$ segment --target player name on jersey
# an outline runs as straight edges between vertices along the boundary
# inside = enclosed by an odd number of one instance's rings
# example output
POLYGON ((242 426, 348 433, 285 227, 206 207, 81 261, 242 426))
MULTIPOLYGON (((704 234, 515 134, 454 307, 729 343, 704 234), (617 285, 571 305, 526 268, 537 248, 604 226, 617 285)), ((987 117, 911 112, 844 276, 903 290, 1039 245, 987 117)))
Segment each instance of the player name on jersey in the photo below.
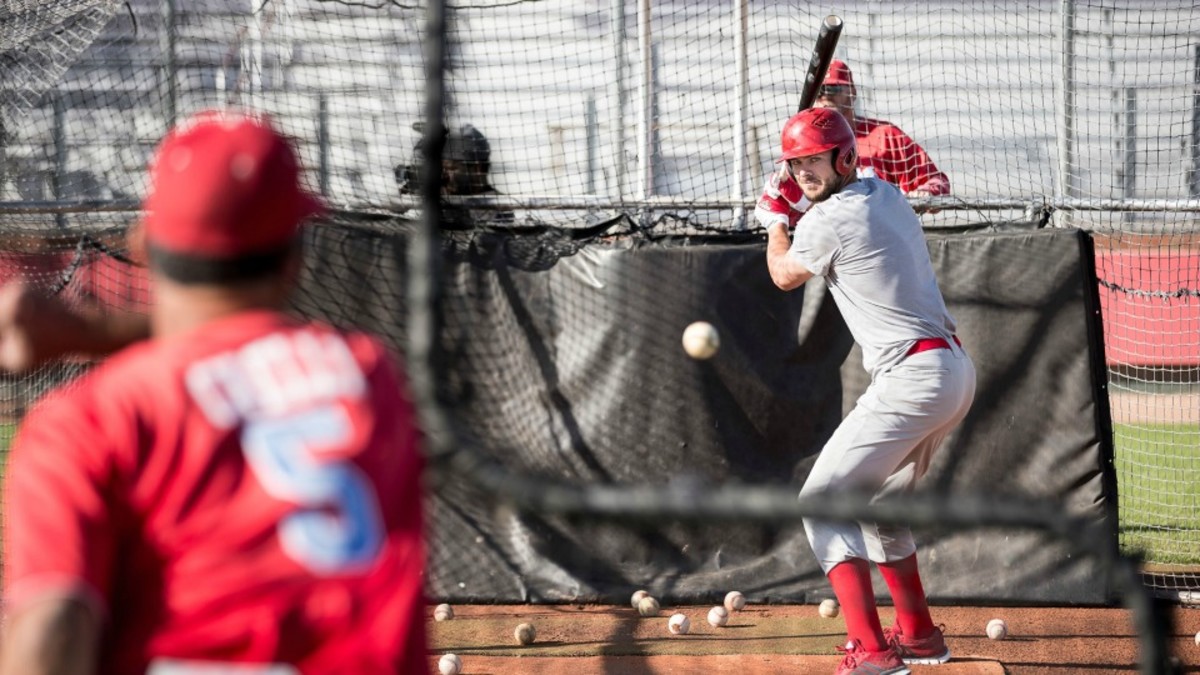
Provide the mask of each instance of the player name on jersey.
POLYGON ((186 388, 212 424, 219 428, 232 428, 242 420, 276 417, 340 398, 354 398, 362 395, 366 388, 365 379, 351 351, 341 336, 332 333, 320 334, 307 331, 274 333, 232 350, 199 360, 190 366, 186 375, 186 388))

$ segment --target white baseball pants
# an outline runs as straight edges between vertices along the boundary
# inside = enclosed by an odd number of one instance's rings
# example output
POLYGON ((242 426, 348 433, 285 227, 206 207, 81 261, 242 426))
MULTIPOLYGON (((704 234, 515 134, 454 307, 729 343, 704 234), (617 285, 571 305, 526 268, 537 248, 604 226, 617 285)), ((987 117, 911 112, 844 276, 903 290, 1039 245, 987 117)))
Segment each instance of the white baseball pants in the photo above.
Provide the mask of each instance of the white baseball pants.
MULTIPOLYGON (((928 469, 933 453, 952 429, 966 416, 974 396, 977 378, 972 361, 959 345, 951 343, 951 348, 925 351, 912 355, 877 376, 823 448, 801 491, 800 496, 851 489, 873 493, 879 498, 911 490, 928 469)), ((811 547, 825 572, 849 558, 867 559, 878 563, 901 560, 916 552, 910 528, 863 523, 803 520, 811 547)))

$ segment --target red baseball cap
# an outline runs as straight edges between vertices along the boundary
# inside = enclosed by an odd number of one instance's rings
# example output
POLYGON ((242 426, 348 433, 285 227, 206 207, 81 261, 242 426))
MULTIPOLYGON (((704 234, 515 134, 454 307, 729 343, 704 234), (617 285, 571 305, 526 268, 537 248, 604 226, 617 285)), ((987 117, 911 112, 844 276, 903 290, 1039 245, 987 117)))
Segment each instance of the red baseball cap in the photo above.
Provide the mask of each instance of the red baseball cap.
POLYGON ((275 250, 292 241, 304 219, 324 211, 321 202, 301 185, 299 163, 291 145, 265 118, 236 112, 206 111, 181 122, 163 140, 150 164, 150 189, 144 204, 146 213, 143 223, 147 242, 166 251, 209 258, 224 259, 275 250))
POLYGON ((828 67, 825 79, 823 81, 822 85, 843 85, 854 86, 851 70, 845 62, 841 60, 833 60, 828 67))

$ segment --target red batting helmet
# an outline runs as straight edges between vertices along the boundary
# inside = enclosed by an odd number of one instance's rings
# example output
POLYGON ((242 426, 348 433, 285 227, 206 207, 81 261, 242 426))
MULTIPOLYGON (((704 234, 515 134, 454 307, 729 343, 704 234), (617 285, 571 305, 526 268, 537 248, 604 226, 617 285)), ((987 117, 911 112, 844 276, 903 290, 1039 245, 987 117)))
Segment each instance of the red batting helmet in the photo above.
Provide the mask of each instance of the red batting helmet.
POLYGON ((823 85, 840 86, 854 86, 851 70, 847 64, 841 60, 833 60, 828 67, 826 75, 823 81, 823 85))
POLYGON ((181 122, 163 139, 150 166, 150 187, 144 205, 147 213, 143 222, 147 241, 169 252, 223 259, 273 250, 292 240, 304 220, 323 211, 319 200, 305 189, 297 156, 289 141, 266 119, 253 114, 216 110, 203 112, 181 122))
POLYGON ((791 117, 784 125, 782 135, 782 154, 778 161, 783 162, 793 159, 815 155, 834 149, 838 150, 834 158, 834 167, 839 174, 844 175, 853 170, 856 159, 856 143, 854 133, 846 119, 838 111, 828 108, 809 108, 791 117))

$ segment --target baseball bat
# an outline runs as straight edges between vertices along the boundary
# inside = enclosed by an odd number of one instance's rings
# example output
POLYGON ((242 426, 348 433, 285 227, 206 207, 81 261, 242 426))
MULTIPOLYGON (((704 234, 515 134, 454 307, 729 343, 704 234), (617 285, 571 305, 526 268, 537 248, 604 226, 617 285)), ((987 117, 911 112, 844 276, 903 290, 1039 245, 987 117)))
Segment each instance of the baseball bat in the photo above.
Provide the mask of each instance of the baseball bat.
POLYGON ((829 67, 843 27, 843 21, 837 15, 828 15, 823 21, 811 56, 801 94, 800 102, 797 112, 802 111, 812 106, 829 67))

